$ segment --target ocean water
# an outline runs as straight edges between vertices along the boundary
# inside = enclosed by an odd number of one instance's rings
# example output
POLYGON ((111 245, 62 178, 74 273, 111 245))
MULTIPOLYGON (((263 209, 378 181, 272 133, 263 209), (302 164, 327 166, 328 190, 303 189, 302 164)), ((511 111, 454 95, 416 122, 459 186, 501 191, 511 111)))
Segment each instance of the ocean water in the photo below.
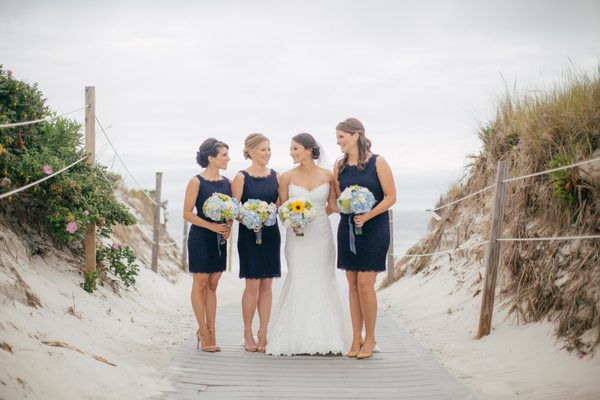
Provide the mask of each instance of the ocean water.
MULTIPOLYGON (((409 248, 420 240, 424 236, 427 231, 427 226, 431 218, 431 214, 426 212, 393 209, 394 220, 393 227, 393 254, 398 257, 403 255, 409 248)), ((183 229, 184 223, 181 210, 171 210, 167 212, 167 230, 174 239, 181 242, 184 234, 183 229)), ((339 216, 335 215, 330 217, 335 238, 339 216)), ((234 240, 235 238, 237 222, 234 226, 234 240)), ((235 245, 233 249, 235 253, 235 245)))

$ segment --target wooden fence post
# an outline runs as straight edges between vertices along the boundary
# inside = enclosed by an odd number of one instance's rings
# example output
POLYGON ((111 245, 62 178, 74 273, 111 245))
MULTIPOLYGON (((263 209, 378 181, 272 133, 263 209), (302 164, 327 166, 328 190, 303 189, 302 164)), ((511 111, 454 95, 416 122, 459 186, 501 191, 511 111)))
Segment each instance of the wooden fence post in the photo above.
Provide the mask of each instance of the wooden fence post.
POLYGON ((162 172, 156 172, 156 176, 155 201, 154 211, 153 234, 152 259, 152 270, 157 273, 158 264, 159 242, 160 213, 161 203, 161 194, 162 172))
POLYGON ((394 217, 393 210, 388 210, 389 218, 390 241, 387 258, 387 275, 388 287, 394 282, 395 269, 394 254, 394 217))
MULTIPOLYGON (((85 113, 85 150, 89 155, 87 161, 90 166, 95 167, 96 164, 95 157, 95 86, 85 86, 85 103, 87 106, 85 113)), ((95 224, 89 224, 85 236, 84 244, 85 262, 85 272, 96 272, 96 228, 95 224)))
POLYGON ((497 163, 497 170, 494 206, 492 212, 492 222, 490 231, 488 248, 486 260, 486 269, 484 285, 478 330, 476 337, 477 339, 490 334, 492 318, 497 275, 500 256, 500 242, 496 240, 501 237, 503 228, 504 204, 507 184, 502 182, 508 178, 508 161, 504 160, 497 163))
POLYGON ((183 272, 188 270, 187 261, 187 248, 188 230, 189 224, 187 220, 184 220, 183 233, 182 254, 182 268, 183 272))

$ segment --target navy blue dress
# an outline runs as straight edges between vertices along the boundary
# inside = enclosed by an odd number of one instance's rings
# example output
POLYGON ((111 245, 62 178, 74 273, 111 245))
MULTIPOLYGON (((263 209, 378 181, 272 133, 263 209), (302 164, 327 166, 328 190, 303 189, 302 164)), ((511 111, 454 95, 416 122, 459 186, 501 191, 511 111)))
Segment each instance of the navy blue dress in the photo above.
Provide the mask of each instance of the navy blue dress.
MULTIPOLYGON (((281 276, 280 251, 281 238, 278 224, 262 228, 262 244, 256 244, 256 233, 239 223, 239 232, 237 245, 240 265, 239 277, 250 279, 276 278, 281 276)), ((270 175, 263 177, 251 176, 247 171, 240 171, 244 176, 243 194, 241 200, 242 204, 251 199, 263 200, 269 203, 276 203, 278 196, 278 183, 275 170, 271 170, 270 175)))
MULTIPOLYGON (((211 230, 194 225, 192 225, 189 232, 188 239, 189 271, 193 273, 209 273, 222 272, 226 270, 227 248, 226 244, 219 245, 217 234, 211 230)), ((210 222, 214 222, 203 213, 202 208, 206 199, 216 192, 226 194, 232 196, 230 182, 225 176, 221 180, 215 181, 207 180, 200 175, 196 175, 200 182, 199 192, 195 203, 197 214, 200 218, 210 222)))
MULTIPOLYGON (((355 235, 356 254, 352 253, 350 249, 349 219, 352 215, 341 214, 337 235, 338 244, 338 251, 337 268, 350 271, 362 272, 369 271, 381 272, 386 270, 387 253, 390 241, 389 222, 388 212, 384 212, 366 222, 362 228, 362 235, 355 235)), ((376 161, 377 155, 372 154, 363 171, 359 171, 357 166, 348 165, 339 173, 338 178, 341 192, 350 185, 358 185, 368 188, 373 194, 376 200, 375 207, 380 203, 384 195, 376 170, 376 161)))

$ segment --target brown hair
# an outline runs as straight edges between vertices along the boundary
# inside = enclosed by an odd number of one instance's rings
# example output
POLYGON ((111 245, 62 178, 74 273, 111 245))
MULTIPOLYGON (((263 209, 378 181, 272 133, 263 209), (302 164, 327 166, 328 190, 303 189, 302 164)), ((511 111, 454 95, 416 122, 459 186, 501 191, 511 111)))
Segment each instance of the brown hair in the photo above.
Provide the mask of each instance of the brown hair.
POLYGON ((316 141, 312 135, 308 133, 301 133, 294 136, 292 140, 300 144, 306 149, 310 149, 312 154, 312 159, 318 159, 320 155, 320 148, 316 141))
POLYGON ((252 133, 245 138, 244 144, 243 155, 245 159, 250 159, 250 153, 258 148, 261 143, 265 141, 270 142, 267 137, 260 133, 252 133))
MULTIPOLYGON (((370 151, 371 141, 365 137, 365 129, 362 123, 357 118, 347 118, 347 119, 337 124, 336 131, 340 131, 351 134, 357 134, 359 135, 357 143, 359 152, 357 167, 359 171, 364 171, 366 163, 367 153, 370 151)), ((338 169, 338 173, 341 173, 347 165, 349 157, 347 153, 337 162, 338 169)))
POLYGON ((219 149, 223 147, 229 149, 228 145, 214 138, 208 138, 201 144, 198 151, 196 155, 196 161, 201 167, 206 168, 209 162, 208 158, 209 156, 216 157, 219 153, 219 149))

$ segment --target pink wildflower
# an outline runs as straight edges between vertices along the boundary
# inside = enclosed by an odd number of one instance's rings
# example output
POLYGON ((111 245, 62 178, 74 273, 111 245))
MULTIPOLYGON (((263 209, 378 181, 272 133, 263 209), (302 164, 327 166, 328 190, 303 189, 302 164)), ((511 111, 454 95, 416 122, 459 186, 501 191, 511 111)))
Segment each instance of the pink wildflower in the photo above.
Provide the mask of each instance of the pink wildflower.
POLYGON ((46 163, 43 167, 43 172, 48 175, 51 175, 53 172, 52 168, 47 164, 46 163))
POLYGON ((70 221, 66 226, 66 231, 70 233, 70 234, 74 234, 78 228, 79 227, 77 223, 74 221, 70 221))
POLYGON ((115 242, 112 243, 112 248, 116 250, 119 248, 119 244, 115 242))

